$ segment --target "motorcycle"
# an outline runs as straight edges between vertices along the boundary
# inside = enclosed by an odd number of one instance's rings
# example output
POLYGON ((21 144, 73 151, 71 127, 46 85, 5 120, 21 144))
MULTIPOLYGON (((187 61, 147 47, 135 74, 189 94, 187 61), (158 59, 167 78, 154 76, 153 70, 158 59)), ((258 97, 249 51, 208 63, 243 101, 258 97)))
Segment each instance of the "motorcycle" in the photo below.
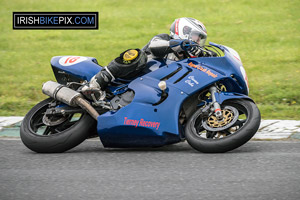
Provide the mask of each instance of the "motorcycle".
POLYGON ((143 73, 131 80, 119 79, 112 81, 99 98, 87 99, 81 92, 81 88, 97 73, 102 69, 95 58, 79 56, 56 56, 51 59, 51 65, 57 82, 49 81, 43 84, 42 92, 50 96, 33 107, 25 117, 21 125, 20 134, 23 143, 31 150, 40 153, 57 153, 66 151, 76 146, 89 137, 98 136, 105 148, 159 147, 180 142, 187 140, 189 145, 200 152, 209 153, 223 153, 237 148, 249 141, 258 130, 261 119, 260 112, 255 103, 248 95, 249 89, 247 76, 238 53, 230 47, 213 43, 209 45, 214 50, 218 57, 205 57, 189 58, 178 61, 172 61, 164 59, 155 59, 149 60, 143 73))

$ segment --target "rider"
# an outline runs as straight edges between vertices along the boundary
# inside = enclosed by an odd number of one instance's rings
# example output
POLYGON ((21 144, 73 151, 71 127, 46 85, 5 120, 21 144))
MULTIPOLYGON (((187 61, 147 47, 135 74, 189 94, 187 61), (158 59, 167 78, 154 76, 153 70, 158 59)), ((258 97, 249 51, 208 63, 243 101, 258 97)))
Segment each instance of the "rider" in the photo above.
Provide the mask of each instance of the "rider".
POLYGON ((87 96, 98 91, 100 94, 110 82, 117 78, 122 78, 129 79, 138 75, 146 66, 147 60, 153 58, 166 58, 172 60, 181 60, 188 57, 192 57, 215 56, 213 52, 207 51, 201 51, 206 41, 207 33, 205 26, 199 21, 195 19, 183 17, 184 18, 175 19, 170 28, 170 35, 166 34, 161 34, 154 36, 146 46, 144 46, 142 50, 138 49, 130 49, 120 54, 120 56, 113 60, 90 80, 89 84, 82 89, 82 92, 87 96), (196 45, 190 45, 192 44, 198 44, 196 45))
POLYGON ((188 56, 183 52, 188 52, 190 57, 200 57, 205 56, 204 52, 200 48, 204 46, 207 36, 207 32, 205 26, 201 22, 197 20, 192 18, 188 18, 184 17, 185 18, 180 18, 175 20, 172 24, 170 28, 170 35, 166 34, 161 34, 154 36, 151 40, 143 49, 148 56, 156 58, 161 58, 165 57, 171 60, 181 60, 186 58, 188 56), (187 45, 192 42, 196 43, 200 46, 194 46, 187 49, 183 46, 187 45))

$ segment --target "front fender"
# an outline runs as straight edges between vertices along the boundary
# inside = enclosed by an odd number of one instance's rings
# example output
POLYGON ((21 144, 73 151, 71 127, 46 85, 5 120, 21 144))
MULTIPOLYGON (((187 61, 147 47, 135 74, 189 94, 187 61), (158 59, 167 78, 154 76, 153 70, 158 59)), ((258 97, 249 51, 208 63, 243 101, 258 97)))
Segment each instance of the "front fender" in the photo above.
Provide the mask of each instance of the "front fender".
POLYGON ((216 99, 219 104, 221 104, 225 101, 231 99, 247 99, 253 102, 254 104, 255 102, 248 96, 243 94, 231 92, 223 92, 219 93, 215 93, 216 99))

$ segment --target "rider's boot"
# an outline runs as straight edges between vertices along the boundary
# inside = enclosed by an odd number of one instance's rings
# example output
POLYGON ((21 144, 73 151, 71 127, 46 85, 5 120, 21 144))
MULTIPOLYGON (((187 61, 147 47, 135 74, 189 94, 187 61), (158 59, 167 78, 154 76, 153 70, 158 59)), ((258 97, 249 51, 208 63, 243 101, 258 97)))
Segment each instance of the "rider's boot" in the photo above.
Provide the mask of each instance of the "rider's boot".
POLYGON ((120 54, 120 56, 113 60, 99 72, 90 80, 89 84, 82 88, 82 93, 88 98, 93 97, 92 93, 97 93, 93 96, 101 97, 105 89, 109 83, 115 80, 115 78, 121 78, 130 79, 135 77, 145 68, 147 60, 147 56, 144 52, 139 49, 129 49, 120 54))

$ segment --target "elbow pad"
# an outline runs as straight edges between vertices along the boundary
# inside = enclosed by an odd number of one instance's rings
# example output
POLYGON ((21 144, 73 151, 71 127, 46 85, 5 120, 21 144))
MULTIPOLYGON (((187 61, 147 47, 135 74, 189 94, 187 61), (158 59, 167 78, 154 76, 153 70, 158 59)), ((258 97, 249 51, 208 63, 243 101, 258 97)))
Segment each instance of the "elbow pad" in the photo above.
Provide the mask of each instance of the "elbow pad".
POLYGON ((149 48, 152 54, 156 57, 163 57, 167 54, 171 52, 170 46, 169 45, 169 41, 165 40, 162 39, 158 37, 154 37, 151 41, 149 45, 149 48))
POLYGON ((172 51, 177 52, 183 51, 182 47, 181 46, 182 40, 177 39, 173 39, 169 41, 169 45, 172 50, 172 51))

